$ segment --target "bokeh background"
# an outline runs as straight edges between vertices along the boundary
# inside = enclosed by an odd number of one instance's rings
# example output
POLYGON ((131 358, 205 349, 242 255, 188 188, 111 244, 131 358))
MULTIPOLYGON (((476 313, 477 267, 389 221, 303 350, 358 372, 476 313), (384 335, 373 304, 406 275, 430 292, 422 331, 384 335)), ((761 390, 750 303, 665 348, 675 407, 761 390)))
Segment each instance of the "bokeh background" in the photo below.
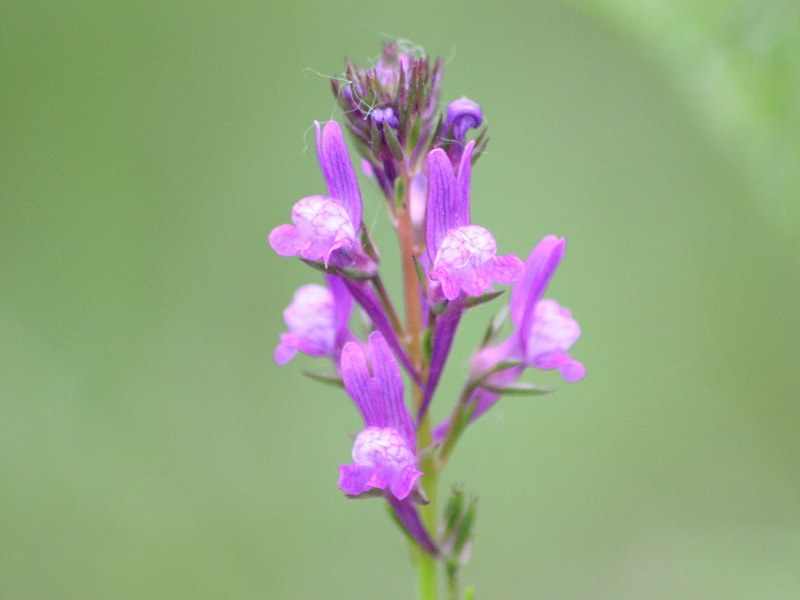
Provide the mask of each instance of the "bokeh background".
MULTIPOLYGON (((548 294, 572 309, 584 332, 573 353, 589 370, 584 382, 566 386, 549 373, 525 375, 527 380, 559 386, 558 393, 537 399, 507 399, 468 432, 442 484, 463 483, 481 498, 476 544, 464 576, 481 598, 598 599, 795 599, 800 597, 800 192, 800 13, 794 0, 538 2, 83 2, 4 2, 0 8, 0 599, 412 598, 415 588, 405 543, 378 501, 347 501, 336 487, 338 465, 346 462, 360 417, 344 393, 306 380, 299 371, 321 366, 305 356, 281 369, 271 359, 294 288, 321 278, 298 261, 278 258, 266 243, 270 229, 287 221, 295 200, 325 190, 313 149, 312 122, 337 116, 326 76, 341 73, 343 56, 367 65, 388 37, 408 38, 447 60, 444 101, 465 95, 482 104, 493 139, 473 174, 473 221, 494 231, 501 251, 526 255, 537 240, 551 232, 569 238, 567 254, 548 294)), ((443 415, 460 385, 468 355, 496 306, 471 312, 459 337, 434 414, 443 415)), ((362 181, 363 197, 388 267, 397 261, 377 193, 362 181)))

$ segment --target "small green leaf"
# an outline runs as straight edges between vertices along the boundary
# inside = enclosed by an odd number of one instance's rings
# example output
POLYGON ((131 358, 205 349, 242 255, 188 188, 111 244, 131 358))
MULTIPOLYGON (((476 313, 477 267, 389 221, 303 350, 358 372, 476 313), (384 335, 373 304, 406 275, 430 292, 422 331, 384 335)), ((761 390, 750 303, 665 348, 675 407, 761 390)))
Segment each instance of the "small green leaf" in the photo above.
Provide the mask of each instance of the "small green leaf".
POLYGON ((479 386, 488 391, 504 395, 510 395, 529 396, 542 395, 554 392, 556 389, 539 386, 522 382, 517 382, 501 387, 497 387, 484 383, 479 386))
POLYGON ((422 346, 425 357, 428 363, 430 362, 432 354, 432 343, 433 327, 429 327, 424 330, 422 338, 422 346))
POLYGON ((441 444, 432 444, 420 450, 417 456, 417 460, 418 464, 420 464, 436 451, 441 444))
POLYGON ((421 264, 416 256, 412 256, 414 264, 416 274, 423 291, 427 289, 427 280, 426 275, 423 268, 421 264))
POLYGON ((394 157, 398 161, 402 161, 404 158, 403 150, 395 132, 394 129, 387 124, 384 124, 383 130, 388 145, 394 157))
POLYGON ((405 197, 405 181, 403 177, 396 177, 394 186, 395 200, 395 204, 398 210, 402 210, 404 205, 405 197))
POLYGON ((506 292, 502 290, 500 291, 486 293, 480 296, 476 297, 470 296, 466 301, 465 306, 467 309, 487 303, 497 298, 506 292))
POLYGON ((432 305, 431 310, 432 313, 437 316, 443 314, 447 309, 449 305, 449 301, 443 300, 432 305))
POLYGON ((341 388, 344 388, 343 379, 337 375, 323 373, 310 371, 303 371, 302 374, 307 377, 315 381, 325 384, 341 388))
POLYGON ((489 325, 482 341, 481 347, 484 347, 493 341, 507 320, 509 313, 509 308, 506 304, 498 313, 489 325))

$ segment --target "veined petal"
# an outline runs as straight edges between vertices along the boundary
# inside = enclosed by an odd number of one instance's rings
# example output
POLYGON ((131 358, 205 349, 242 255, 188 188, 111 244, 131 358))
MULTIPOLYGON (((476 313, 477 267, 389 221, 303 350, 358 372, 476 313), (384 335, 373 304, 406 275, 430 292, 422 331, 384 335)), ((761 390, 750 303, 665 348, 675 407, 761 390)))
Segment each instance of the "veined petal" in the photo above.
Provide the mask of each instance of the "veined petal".
POLYGON ((327 267, 331 254, 337 249, 355 247, 356 230, 349 216, 342 205, 338 201, 322 196, 311 196, 298 201, 294 206, 292 212, 292 219, 296 226, 297 233, 292 233, 295 239, 300 241, 296 254, 308 260, 323 260, 327 267))
POLYGON ((564 238, 558 238, 554 236, 545 236, 531 252, 525 263, 523 275, 514 287, 511 293, 511 314, 512 320, 516 327, 525 330, 529 325, 526 321, 526 315, 531 315, 536 304, 541 298, 560 261, 563 256, 566 242, 564 238))
POLYGON ((348 394, 352 397, 366 422, 374 421, 372 396, 369 386, 371 376, 363 350, 357 342, 349 342, 344 346, 341 356, 341 369, 344 385, 348 394))
POLYGON ((403 397, 403 383, 399 368, 392 352, 384 338, 379 332, 373 332, 369 337, 369 345, 372 357, 372 363, 374 375, 374 388, 377 393, 373 393, 373 399, 377 408, 375 422, 365 424, 391 428, 399 432, 408 446, 412 448, 416 448, 415 430, 403 397))
POLYGON ((468 223, 460 223, 463 213, 461 205, 461 195, 452 166, 446 153, 441 149, 434 149, 428 155, 428 168, 427 243, 429 255, 433 261, 439 247, 449 231, 468 223))
POLYGON ((269 242, 273 249, 281 256, 288 257, 297 255, 306 238, 298 228, 292 225, 284 224, 273 229, 269 236, 269 242))
POLYGON ((522 275, 524 271, 524 264, 516 255, 508 254, 509 255, 495 256, 492 260, 492 269, 491 278, 495 281, 501 284, 510 284, 516 282, 522 275))
POLYGON ((317 136, 317 150, 320 166, 329 191, 329 196, 339 201, 347 213, 355 229, 360 228, 362 204, 355 171, 351 163, 340 125, 335 121, 328 121, 321 132, 319 123, 315 121, 315 125, 317 136))
POLYGON ((521 261, 512 255, 496 258, 496 243, 491 233, 484 228, 476 225, 470 225, 449 231, 442 241, 435 258, 430 278, 441 282, 443 292, 449 300, 454 299, 460 290, 471 296, 481 296, 485 291, 493 291, 492 282, 497 281, 503 283, 512 282, 520 270, 521 261))
POLYGON ((416 458, 412 449, 408 447, 399 432, 391 428, 383 428, 370 426, 362 430, 355 441, 352 453, 354 464, 340 467, 340 488, 347 493, 357 495, 375 487, 384 490, 388 489, 401 501, 408 496, 417 480, 422 474, 416 467, 416 458))
POLYGON ((457 221, 461 227, 470 224, 470 196, 471 174, 472 155, 475 145, 474 139, 465 148, 460 162, 457 179, 461 196, 460 209, 460 214, 457 221))
POLYGON ((381 428, 389 428, 398 433, 407 447, 416 448, 415 433, 411 417, 404 403, 402 378, 397 363, 391 350, 380 332, 373 332, 369 338, 369 348, 372 359, 373 375, 369 370, 363 348, 355 342, 348 342, 344 347, 341 358, 341 367, 345 389, 355 401, 363 416, 366 427, 381 428))

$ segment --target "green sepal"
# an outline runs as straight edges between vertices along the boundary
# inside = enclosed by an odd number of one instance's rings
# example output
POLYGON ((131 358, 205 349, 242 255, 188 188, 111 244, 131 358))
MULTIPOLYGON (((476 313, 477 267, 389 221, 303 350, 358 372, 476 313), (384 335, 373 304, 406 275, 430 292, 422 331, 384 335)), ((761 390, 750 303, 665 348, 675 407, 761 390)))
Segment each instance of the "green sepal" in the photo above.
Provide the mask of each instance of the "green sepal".
POLYGON ((464 596, 464 600, 474 600, 475 595, 475 591, 474 587, 470 586, 465 589, 464 596))
POLYGON ((420 262, 416 256, 412 256, 416 274, 419 282, 423 291, 427 289, 427 284, 426 275, 422 266, 420 262))
POLYGON ((302 371, 303 375, 315 381, 325 384, 341 388, 344 388, 343 379, 337 375, 334 375, 325 373, 309 371, 302 371))
POLYGON ((362 281, 369 280, 373 278, 375 274, 370 272, 358 269, 350 268, 337 268, 335 273, 347 278, 350 279, 362 281))
POLYGON ((374 120, 371 120, 371 131, 370 136, 371 146, 371 150, 374 156, 379 156, 380 152, 380 144, 381 138, 379 130, 374 120))
POLYGON ((380 263, 380 257, 376 247, 363 223, 360 232, 360 238, 365 251, 367 255, 371 257, 376 263, 380 263))
POLYGON ((538 386, 522 382, 517 382, 501 387, 497 387, 484 383, 480 384, 480 387, 494 393, 505 395, 532 396, 542 395, 554 392, 554 388, 538 386))
POLYGON ((447 309, 449 305, 449 300, 442 300, 437 302, 431 306, 431 312, 435 315, 440 315, 444 313, 447 309))
POLYGON ((336 275, 337 271, 334 269, 329 267, 325 267, 324 263, 320 261, 315 261, 302 258, 300 260, 311 267, 327 274, 336 275))
POLYGON ((414 121, 408 136, 407 146, 409 153, 415 148, 418 141, 421 133, 422 123, 421 117, 417 116, 414 121))
POLYGON ((395 159, 399 162, 403 161, 404 157, 403 150, 395 132, 394 129, 387 124, 384 124, 383 131, 388 145, 395 159))
POLYGON ((484 347, 488 344, 493 341, 493 340, 501 330, 507 319, 509 314, 509 308, 506 304, 498 313, 490 323, 485 334, 480 347, 484 347))
POLYGON ((487 303, 497 298, 506 292, 502 290, 500 291, 492 292, 483 294, 477 297, 469 296, 465 303, 465 308, 469 309, 479 305, 487 303))
POLYGON ((477 139, 476 137, 476 143, 471 159, 471 164, 473 165, 477 162, 478 158, 482 155, 489 142, 489 137, 484 135, 487 131, 485 129, 477 139))
POLYGON ((436 451, 441 444, 436 443, 428 446, 420 450, 417 454, 417 463, 420 464, 428 458, 432 454, 436 451))
POLYGON ((398 210, 403 210, 404 206, 405 198, 405 181, 403 177, 397 177, 394 184, 395 204, 398 210))
MULTIPOLYGON (((371 489, 356 495, 346 494, 345 495, 348 499, 361 500, 359 499, 383 498, 383 491, 378 488, 373 488, 371 489)), ((393 510, 391 514, 394 514, 393 510)))
POLYGON ((433 327, 427 327, 424 331, 421 339, 422 347, 427 363, 429 364, 431 359, 432 353, 432 347, 433 327))

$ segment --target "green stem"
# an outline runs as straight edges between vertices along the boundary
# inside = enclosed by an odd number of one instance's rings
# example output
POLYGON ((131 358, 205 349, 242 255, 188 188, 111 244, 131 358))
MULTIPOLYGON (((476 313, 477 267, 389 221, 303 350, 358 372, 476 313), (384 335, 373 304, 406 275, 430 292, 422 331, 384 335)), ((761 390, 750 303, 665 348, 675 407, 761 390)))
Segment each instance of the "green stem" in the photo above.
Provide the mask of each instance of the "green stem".
POLYGON ((458 568, 454 566, 448 565, 446 567, 448 587, 448 600, 459 600, 458 568))

